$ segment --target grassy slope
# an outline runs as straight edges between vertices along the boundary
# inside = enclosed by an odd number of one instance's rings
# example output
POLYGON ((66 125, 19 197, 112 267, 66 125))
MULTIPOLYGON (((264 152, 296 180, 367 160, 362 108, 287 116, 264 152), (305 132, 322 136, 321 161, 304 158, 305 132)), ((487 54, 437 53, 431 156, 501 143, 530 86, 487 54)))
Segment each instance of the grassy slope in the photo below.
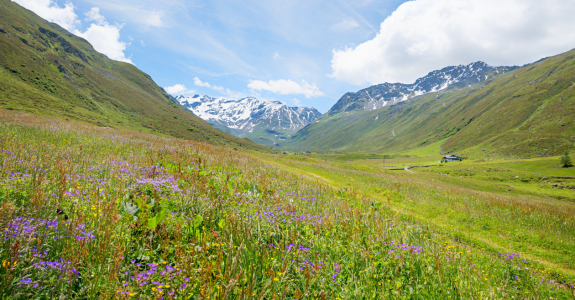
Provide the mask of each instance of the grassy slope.
POLYGON ((564 150, 575 150, 575 52, 571 51, 498 76, 479 84, 458 90, 454 89, 413 98, 406 102, 374 111, 357 111, 324 116, 298 132, 297 136, 282 145, 285 149, 382 153, 402 152, 440 142, 442 151, 463 153, 467 155, 483 155, 482 150, 497 155, 527 157, 561 154, 564 150))
POLYGON ((296 132, 283 129, 274 128, 268 125, 261 124, 254 127, 252 132, 245 131, 238 134, 238 136, 246 137, 261 145, 268 147, 276 148, 278 143, 281 142, 280 138, 288 138, 296 132))
POLYGON ((125 128, 162 135, 207 142, 217 145, 223 145, 237 147, 239 143, 244 147, 261 151, 272 151, 254 143, 217 130, 202 120, 176 105, 169 99, 169 95, 146 74, 130 64, 111 60, 94 50, 87 41, 71 34, 57 25, 46 21, 10 0, 0 0, 0 26, 6 30, 6 34, 0 33, 0 83, 0 107, 21 110, 36 114, 52 116, 117 128, 125 128))
POLYGON ((124 130, 113 130, 0 109, 0 229, 0 299, 27 299, 32 295, 37 298, 98 299, 330 299, 570 299, 574 292, 573 279, 554 272, 566 264, 566 275, 573 264, 573 217, 568 206, 562 213, 553 210, 555 202, 547 206, 524 199, 493 197, 406 177, 308 165, 311 180, 275 167, 243 152, 198 142, 161 137, 124 130), (430 222, 414 216, 418 208, 428 208, 427 213, 435 216, 430 222), (312 175, 316 170, 330 182, 312 175), (520 252, 519 256, 496 251, 520 252), (475 240, 479 235, 494 239, 475 240), (507 247, 493 248, 503 241, 507 247), (550 260, 558 264, 548 269, 550 260), (531 248, 547 252, 530 252, 531 248))

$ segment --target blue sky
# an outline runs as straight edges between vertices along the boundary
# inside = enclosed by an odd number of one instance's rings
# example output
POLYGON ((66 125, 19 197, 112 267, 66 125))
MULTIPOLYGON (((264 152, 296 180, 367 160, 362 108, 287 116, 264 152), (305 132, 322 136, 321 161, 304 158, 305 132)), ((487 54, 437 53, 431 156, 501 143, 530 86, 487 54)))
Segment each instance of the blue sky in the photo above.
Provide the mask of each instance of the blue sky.
POLYGON ((56 0, 14 0, 40 15, 87 39, 100 51, 117 60, 129 61, 148 74, 161 86, 175 95, 196 93, 235 98, 253 96, 263 99, 282 101, 290 106, 312 106, 324 113, 345 93, 386 81, 410 83, 434 69, 481 60, 493 65, 507 65, 522 64, 575 48, 574 18, 575 10, 572 0, 549 0, 543 5, 533 0, 482 0, 458 1, 454 0, 376 1, 367 0, 351 1, 298 1, 206 1, 56 0))

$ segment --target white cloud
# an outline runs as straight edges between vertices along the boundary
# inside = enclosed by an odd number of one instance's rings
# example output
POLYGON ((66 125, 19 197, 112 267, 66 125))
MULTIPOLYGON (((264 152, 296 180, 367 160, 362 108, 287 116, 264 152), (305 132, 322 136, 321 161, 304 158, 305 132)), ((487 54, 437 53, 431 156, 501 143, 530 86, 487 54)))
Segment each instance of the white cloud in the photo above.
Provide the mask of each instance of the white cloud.
POLYGON ((96 51, 100 52, 112 59, 129 63, 133 63, 130 59, 125 57, 124 51, 127 47, 127 43, 120 41, 120 33, 121 25, 117 26, 108 24, 102 25, 91 24, 89 28, 85 32, 75 31, 75 34, 84 38, 90 42, 96 51))
POLYGON ((192 80, 194 80, 194 83, 196 86, 205 87, 211 88, 211 85, 210 84, 206 82, 202 82, 198 77, 196 77, 192 80))
POLYGON ((379 33, 371 40, 354 47, 333 51, 332 72, 329 76, 358 85, 368 83, 399 82, 410 83, 430 71, 451 65, 466 64, 480 59, 492 65, 520 65, 569 50, 575 46, 575 6, 571 0, 471 0, 467 1, 453 0, 416 0, 404 3, 381 24, 379 33))
POLYGON ((133 63, 130 59, 125 57, 124 51, 129 44, 124 42, 120 41, 120 31, 123 26, 122 24, 110 25, 99 12, 99 7, 93 7, 90 11, 85 14, 87 16, 86 21, 94 21, 86 31, 82 32, 78 30, 74 30, 74 34, 84 38, 90 42, 96 51, 100 52, 112 59, 129 63, 133 63))
POLYGON ((86 21, 93 22, 85 32, 81 32, 77 27, 81 23, 74 11, 74 5, 69 2, 63 8, 59 7, 55 1, 49 0, 13 0, 24 7, 31 10, 42 18, 55 23, 72 33, 76 35, 84 38, 90 42, 96 51, 100 52, 112 59, 125 62, 132 63, 130 59, 125 56, 124 52, 129 44, 124 42, 120 41, 120 31, 123 25, 112 25, 105 21, 105 17, 100 14, 98 7, 94 7, 86 13, 86 21))
POLYGON ((275 52, 273 56, 273 59, 276 60, 281 58, 281 55, 280 57, 279 52, 275 52))
POLYGON ((131 24, 136 23, 156 27, 166 27, 164 21, 162 20, 166 13, 160 9, 152 9, 153 6, 159 6, 163 8, 169 8, 177 6, 177 9, 182 8, 181 4, 178 4, 179 0, 173 1, 129 1, 107 0, 84 0, 83 2, 92 3, 105 10, 122 16, 122 19, 127 20, 131 24))
POLYGON ((280 79, 275 81, 271 79, 268 83, 260 80, 250 80, 248 87, 254 90, 260 91, 265 90, 269 91, 273 93, 278 93, 283 95, 292 94, 303 94, 307 98, 318 96, 322 96, 325 94, 320 91, 316 85, 310 85, 304 79, 300 84, 291 80, 280 79))
POLYGON ((63 8, 59 7, 55 1, 49 0, 11 0, 30 10, 37 14, 41 17, 51 22, 56 23, 61 26, 68 31, 72 31, 80 21, 78 20, 77 16, 74 11, 74 5, 70 2, 66 3, 63 8))
POLYGON ((341 31, 349 30, 360 26, 359 25, 354 19, 347 19, 345 20, 344 20, 331 26, 331 28, 332 30, 341 31))
POLYGON ((220 86, 213 86, 207 82, 203 82, 197 77, 196 77, 192 80, 194 80, 194 83, 196 86, 205 87, 221 92, 225 91, 224 90, 224 88, 220 86))
POLYGON ((225 91, 222 91, 222 93, 231 99, 240 99, 245 97, 245 95, 244 94, 240 92, 236 92, 231 90, 228 88, 229 89, 225 89, 225 91))
POLYGON ((85 21, 93 21, 97 24, 99 25, 106 24, 105 17, 101 15, 100 15, 98 7, 92 7, 91 10, 86 13, 85 12, 86 17, 85 21))
POLYGON ((246 96, 242 93, 233 91, 228 88, 225 88, 221 86, 217 86, 209 84, 208 82, 204 82, 202 81, 197 77, 196 77, 192 80, 194 80, 194 84, 197 86, 209 88, 218 92, 232 99, 239 99, 244 97, 246 96))
POLYGON ((191 94, 196 92, 193 90, 189 90, 182 84, 175 84, 175 85, 168 87, 164 87, 164 90, 168 93, 172 95, 178 95, 191 94))
POLYGON ((143 40, 140 41, 140 42, 143 47, 147 47, 146 46, 143 40))
POLYGON ((296 98, 294 98, 293 101, 294 102, 296 106, 300 106, 301 102, 301 101, 296 98))
POLYGON ((157 11, 153 11, 148 13, 150 14, 144 19, 144 23, 151 26, 158 27, 165 27, 165 26, 161 18, 166 14, 161 10, 157 11))

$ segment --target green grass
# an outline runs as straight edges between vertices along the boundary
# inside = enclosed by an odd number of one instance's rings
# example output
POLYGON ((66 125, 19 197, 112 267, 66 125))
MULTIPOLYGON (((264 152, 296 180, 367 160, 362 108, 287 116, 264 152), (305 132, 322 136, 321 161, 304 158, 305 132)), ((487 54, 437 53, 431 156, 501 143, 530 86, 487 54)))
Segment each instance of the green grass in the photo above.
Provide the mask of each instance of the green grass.
POLYGON ((540 158, 524 160, 496 160, 492 161, 474 160, 466 160, 462 162, 454 162, 421 168, 417 167, 411 169, 419 173, 439 175, 436 179, 463 187, 472 187, 476 190, 514 195, 526 195, 546 197, 552 197, 558 199, 563 199, 575 202, 575 179, 553 177, 575 177, 575 168, 563 168, 558 166, 559 156, 550 158, 540 158), (457 179, 462 177, 464 180, 457 179))
POLYGON ((440 154, 441 150, 441 146, 442 142, 438 140, 438 142, 427 144, 421 147, 419 147, 402 152, 402 154, 406 155, 422 157, 428 157, 433 156, 437 157, 441 156, 440 154))
POLYGON ((277 144, 281 142, 280 138, 288 138, 297 131, 290 130, 286 130, 281 128, 274 128, 278 127, 277 123, 273 124, 259 124, 254 127, 247 130, 237 132, 236 135, 248 138, 253 141, 261 145, 272 148, 277 148, 277 144), (277 132, 277 135, 268 131, 267 130, 277 132))
POLYGON ((0 0, 0 4, 3 8, 0 12, 0 27, 5 28, 8 33, 1 36, 0 51, 0 103, 4 103, 1 107, 106 127, 135 130, 142 132, 206 142, 217 145, 269 152, 273 150, 258 145, 249 140, 241 139, 218 130, 173 102, 169 95, 146 74, 130 64, 111 60, 94 50, 87 41, 72 34, 55 24, 46 21, 12 1, 0 0))
POLYGON ((510 163, 506 163, 505 161, 500 162, 496 162, 496 165, 503 168, 508 168, 520 171, 545 175, 552 176, 575 176, 575 168, 572 167, 568 168, 564 168, 559 166, 559 156, 554 157, 544 158, 537 158, 521 160, 516 160, 510 163))
MULTIPOLYGON (((130 65, 112 61, 95 52, 87 43, 6 0, 0 0, 3 8, 0 25, 9 32, 0 45, 0 60, 6 64, 0 73, 0 95, 0 178, 0 298, 7 299, 224 299, 573 299, 575 278, 575 207, 566 189, 536 187, 542 175, 569 174, 570 169, 556 169, 550 160, 515 161, 491 160, 489 167, 482 165, 479 145, 468 146, 474 158, 457 165, 433 166, 415 174, 387 169, 434 162, 445 145, 433 140, 442 136, 447 143, 459 138, 477 122, 467 123, 468 115, 456 124, 434 122, 435 133, 424 142, 400 127, 388 149, 369 142, 389 131, 370 126, 364 141, 356 146, 371 153, 276 155, 248 152, 244 148, 268 151, 244 139, 238 139, 217 130, 178 107, 150 77, 130 65), (489 175, 474 171, 491 167, 489 175), (510 192, 505 185, 517 185, 510 192)), ((548 97, 521 126, 530 126, 551 109, 557 109, 556 98, 548 97)), ((418 126, 418 115, 402 112, 400 126, 418 126)), ((500 150, 509 141, 504 133, 486 142, 500 150)), ((325 146, 342 145, 354 128, 342 131, 342 140, 325 146)), ((552 95, 563 87, 541 81, 552 95)), ((468 91, 453 91, 452 103, 468 91)), ((550 135, 545 142, 533 142, 545 146, 557 135, 550 135)), ((445 113, 448 118, 461 113, 461 109, 445 113)))
MULTIPOLYGON (((511 167, 537 169, 549 176, 573 170, 556 170, 551 163, 554 159, 523 161, 490 162, 489 168, 482 163, 468 161, 452 163, 424 168, 414 168, 416 175, 403 171, 389 171, 375 164, 367 165, 354 162, 346 164, 336 164, 318 161, 312 162, 297 161, 283 157, 268 159, 290 170, 298 170, 311 178, 318 176, 334 187, 352 189, 367 199, 389 201, 391 207, 398 215, 408 215, 442 228, 451 234, 479 247, 489 249, 495 252, 516 252, 537 262, 544 266, 571 278, 575 278, 575 264, 574 257, 575 241, 573 234, 575 223, 575 190, 552 188, 555 180, 549 179, 550 183, 541 188, 540 176, 511 169, 511 167), (399 197, 390 196, 388 189, 393 193, 399 197), (505 165, 504 169, 498 165, 505 165)), ((562 184, 569 185, 565 179, 562 184)))
POLYGON ((263 160, 244 152, 197 142, 162 137, 130 131, 108 129, 0 109, 0 228, 4 229, 0 234, 0 294, 3 299, 56 298, 94 299, 98 298, 183 299, 501 299, 518 298, 545 299, 570 299, 573 293, 572 280, 561 271, 571 271, 573 226, 571 208, 565 205, 562 215, 553 210, 555 204, 538 204, 516 199, 487 198, 482 194, 442 185, 436 187, 413 178, 348 170, 268 156, 263 160), (519 222, 533 237, 524 241, 521 231, 503 226, 508 219, 519 222), (476 240, 475 227, 487 227, 494 240, 476 240), (442 217, 422 219, 415 206, 442 217), (516 234, 502 254, 492 250, 516 234), (478 215, 469 219, 467 211, 478 215), (451 212, 453 206, 463 210, 451 212), (507 235, 498 239, 496 233, 507 235))
POLYGON ((575 151, 575 52, 573 50, 491 78, 485 81, 468 87, 451 89, 412 98, 403 102, 376 110, 367 110, 362 107, 350 112, 327 113, 282 144, 282 149, 293 150, 306 150, 320 152, 356 152, 380 154, 387 154, 411 152, 429 155, 432 150, 444 153, 457 153, 464 156, 479 156, 523 158, 560 155, 566 150, 575 151))
POLYGON ((323 160, 326 160, 340 162, 357 161, 361 161, 365 160, 370 161, 388 159, 394 158, 396 155, 371 154, 363 153, 351 153, 329 154, 315 153, 311 155, 305 154, 303 155, 308 156, 323 160))
POLYGON ((517 195, 541 197, 548 197, 575 202, 575 190, 568 187, 575 186, 575 181, 567 179, 556 179, 534 175, 529 173, 520 172, 494 167, 477 167, 466 169, 461 167, 457 168, 430 168, 422 169, 414 168, 413 171, 430 174, 439 175, 440 177, 436 179, 443 182, 448 182, 454 185, 471 188, 476 190, 511 195, 517 195))

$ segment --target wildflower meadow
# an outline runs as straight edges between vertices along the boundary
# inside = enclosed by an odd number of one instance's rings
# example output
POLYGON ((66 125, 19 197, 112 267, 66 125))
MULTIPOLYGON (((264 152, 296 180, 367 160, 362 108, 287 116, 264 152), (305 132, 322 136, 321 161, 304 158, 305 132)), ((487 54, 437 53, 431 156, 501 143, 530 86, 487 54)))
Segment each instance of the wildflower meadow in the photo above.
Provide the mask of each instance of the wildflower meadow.
MULTIPOLYGON (((394 212, 383 203, 361 196, 352 189, 338 189, 267 164, 248 152, 189 141, 100 127, 0 110, 0 261, 0 299, 575 299, 572 283, 515 253, 496 253, 459 241, 440 228, 394 212)), ((402 197, 391 187, 382 187, 390 197, 402 197)))

